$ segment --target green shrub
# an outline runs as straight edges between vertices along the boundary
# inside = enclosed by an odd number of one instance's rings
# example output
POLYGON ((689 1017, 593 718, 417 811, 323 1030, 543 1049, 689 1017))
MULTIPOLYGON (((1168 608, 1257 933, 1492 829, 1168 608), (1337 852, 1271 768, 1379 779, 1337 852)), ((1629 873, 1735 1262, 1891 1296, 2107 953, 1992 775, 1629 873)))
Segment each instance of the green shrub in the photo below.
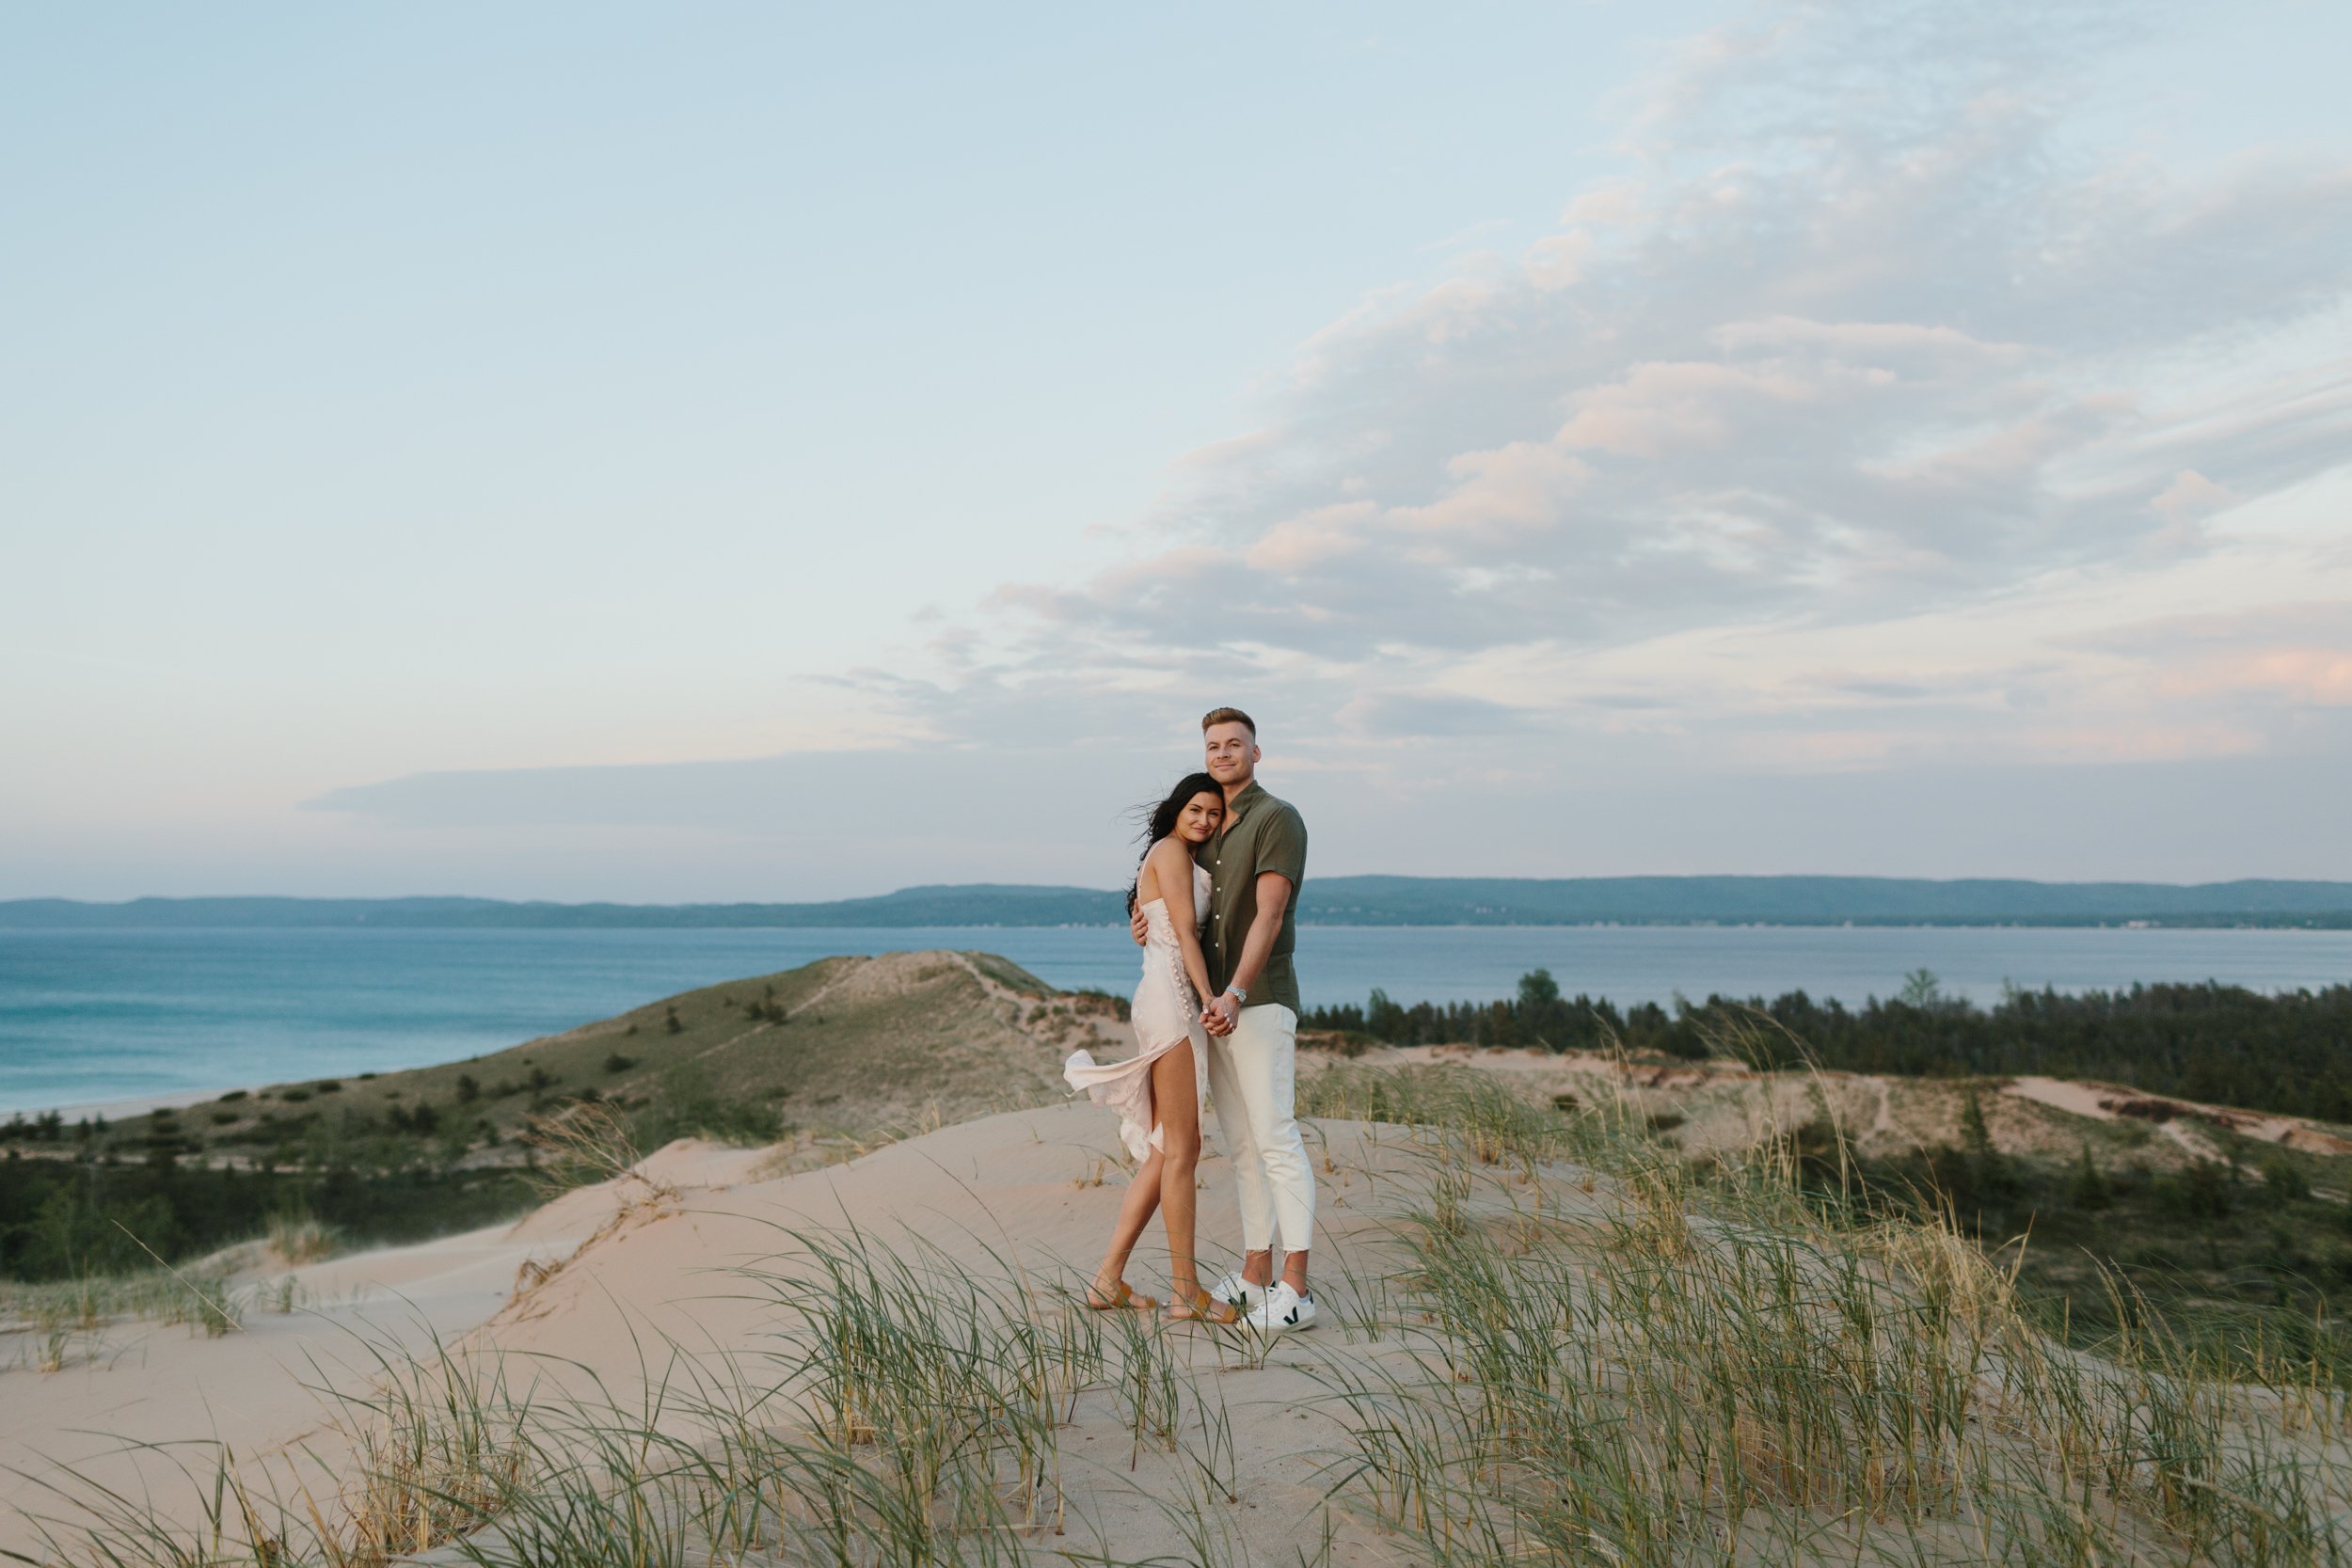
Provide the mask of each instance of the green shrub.
POLYGON ((126 1273, 152 1268, 156 1257, 170 1258, 181 1248, 182 1234, 170 1203, 158 1194, 129 1199, 93 1198, 86 1192, 61 1187, 42 1200, 26 1228, 12 1272, 26 1279, 48 1279, 126 1273))
POLYGON ((2231 1212, 2229 1185, 2223 1166, 2217 1161, 2197 1160, 2177 1177, 2160 1175, 2152 1181, 2151 1189, 2161 1210, 2175 1216, 2193 1219, 2217 1219, 2231 1212))
POLYGON ((687 1062, 661 1072, 649 1100, 631 1120, 631 1134, 639 1148, 653 1149, 678 1137, 700 1136, 740 1147, 756 1148, 776 1142, 784 1130, 777 1109, 740 1095, 721 1094, 701 1066, 687 1062))
POLYGON ((2088 1142, 2082 1145, 2079 1159, 2072 1172, 2068 1192, 2069 1199, 2074 1207, 2088 1211, 2106 1210, 2113 1200, 2112 1186, 2094 1162, 2088 1142))
POLYGON ((2312 1195, 2310 1182, 2301 1166, 2281 1150, 2265 1156, 2261 1162, 2259 1169, 2264 1180, 2265 1195, 2274 1202, 2308 1201, 2312 1195))

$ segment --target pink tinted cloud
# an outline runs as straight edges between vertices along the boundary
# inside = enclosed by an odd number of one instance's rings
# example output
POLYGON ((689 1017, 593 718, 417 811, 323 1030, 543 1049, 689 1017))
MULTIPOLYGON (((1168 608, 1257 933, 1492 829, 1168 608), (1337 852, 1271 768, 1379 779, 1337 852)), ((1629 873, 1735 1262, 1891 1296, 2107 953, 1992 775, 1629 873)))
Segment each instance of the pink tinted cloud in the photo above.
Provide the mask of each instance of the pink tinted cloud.
MULTIPOLYGON (((1569 198, 1555 232, 1434 284, 1376 290, 1302 345, 1256 429, 1180 461, 1128 563, 1069 588, 1009 589, 993 599, 1009 671, 1073 686, 1142 657, 1217 660, 1230 678, 1296 687, 1298 668, 1340 673, 1319 701, 1334 715, 1371 690, 1417 694, 1388 711, 1402 725, 1436 711, 1423 696, 1486 652, 1546 645, 1625 651, 1677 636, 1780 626, 1886 625, 2017 594, 2067 574, 2096 579, 2215 547, 2196 525, 2220 506, 2269 496, 2340 464, 2352 426, 2352 379, 2306 362, 2342 357, 2310 329, 2352 294, 2352 162, 2276 159, 2176 176, 2129 149, 2104 162, 2067 120, 2091 45, 2077 15, 2021 5, 1897 8, 1835 0, 1782 8, 1692 45, 1631 108, 1629 172, 1569 198), (2278 367, 2265 387, 2199 365, 2278 367)), ((2073 655, 2035 699, 2095 713, 2111 678, 2155 704, 2229 702, 2228 691, 2339 702, 2327 638, 2217 649, 2204 661, 2123 651, 2135 673, 2073 655)), ((2143 755, 2238 735, 2225 721, 2120 718, 2093 752, 2143 755)), ((1999 704, 1947 702, 1936 721, 1963 752, 1997 729, 2028 750, 2048 744, 1999 704)))

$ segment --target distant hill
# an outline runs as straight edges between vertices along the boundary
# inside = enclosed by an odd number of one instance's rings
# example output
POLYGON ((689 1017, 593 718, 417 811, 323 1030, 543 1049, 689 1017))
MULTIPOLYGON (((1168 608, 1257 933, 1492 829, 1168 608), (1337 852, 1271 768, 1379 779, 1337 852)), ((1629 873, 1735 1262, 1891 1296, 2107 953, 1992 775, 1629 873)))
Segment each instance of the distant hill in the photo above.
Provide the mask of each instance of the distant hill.
POLYGON ((502 927, 560 928, 1035 927, 1110 924, 1123 919, 1123 894, 1091 889, 987 884, 910 888, 881 896, 818 903, 653 905, 525 902, 467 897, 410 897, 381 899, 265 897, 145 898, 108 904, 53 899, 0 901, 0 927, 367 927, 400 928, 502 927))
MULTIPOLYGON (((1308 879, 1300 919, 1319 925, 1992 925, 2352 927, 2352 882, 2248 880, 2191 885, 1824 877, 1644 877, 1540 879, 1356 876, 1308 879)), ((818 903, 649 905, 516 902, 474 898, 319 899, 265 897, 149 898, 107 904, 52 899, 0 901, 0 928, 320 927, 880 927, 1104 925, 1124 919, 1121 893, 1074 887, 969 884, 909 888, 882 896, 818 903)))
POLYGON ((2139 921, 2164 926, 2352 926, 2352 882, 2249 880, 2193 885, 2149 883, 2050 883, 2013 879, 1940 880, 1851 877, 1639 877, 1554 879, 1443 879, 1368 876, 1308 880, 1301 920, 1332 925, 1449 924, 1492 925, 1675 924, 2045 926, 2113 925, 2139 921))

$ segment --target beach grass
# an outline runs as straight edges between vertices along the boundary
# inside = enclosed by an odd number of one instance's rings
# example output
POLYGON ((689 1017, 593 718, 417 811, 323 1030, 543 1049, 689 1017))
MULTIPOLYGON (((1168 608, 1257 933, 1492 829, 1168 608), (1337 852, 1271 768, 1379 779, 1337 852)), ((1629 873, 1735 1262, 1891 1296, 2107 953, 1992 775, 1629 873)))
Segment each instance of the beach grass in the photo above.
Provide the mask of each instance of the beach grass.
POLYGON ((291 1302, 296 1289, 290 1280, 241 1282, 225 1270, 157 1268, 133 1275, 90 1275, 77 1279, 38 1283, 0 1282, 0 1334, 21 1337, 18 1362, 43 1372, 56 1372, 94 1351, 110 1326, 131 1321, 188 1327, 193 1332, 215 1338, 240 1330, 247 1311, 275 1305, 281 1297, 291 1302))
MULTIPOLYGON (((1380 1227, 1320 1277, 1349 1312, 1311 1355, 1325 1489, 1296 1558, 1327 1561, 1343 1539, 1385 1560, 1432 1564, 1823 1564, 2323 1565, 2344 1561, 2352 1491, 2352 1413, 2332 1352, 2312 1339, 2225 1358, 2115 1277, 2111 1330, 2095 1351, 2069 1344, 2018 1291, 2017 1275, 1943 1214, 1893 1211, 1837 1180, 1839 1130, 1768 1123, 1740 1156, 1692 1160, 1623 1104, 1560 1110, 1464 1069, 1384 1070, 1347 1065, 1302 1085, 1303 1111, 1374 1124, 1393 1167, 1380 1227)), ((1129 1313, 1093 1314, 1007 1245, 975 1262, 906 1232, 845 1227, 781 1232, 769 1258, 733 1271, 727 1291, 760 1303, 773 1330, 749 1350, 641 1343, 629 1378, 437 1345, 418 1355, 386 1350, 369 1392, 342 1403, 339 1492, 264 1487, 255 1463, 217 1449, 186 1472, 207 1501, 197 1525, 167 1528, 133 1499, 59 1488, 46 1561, 373 1568, 415 1556, 481 1564, 948 1564, 1261 1561, 1235 1505, 1248 1491, 1222 1380, 1266 1365, 1268 1345, 1129 1313), (1149 1553, 1125 1548, 1100 1515, 1123 1486, 1143 1495, 1165 1527, 1149 1553), (1073 1423, 1108 1418, 1120 1435, 1115 1458, 1068 1452, 1073 1423)))

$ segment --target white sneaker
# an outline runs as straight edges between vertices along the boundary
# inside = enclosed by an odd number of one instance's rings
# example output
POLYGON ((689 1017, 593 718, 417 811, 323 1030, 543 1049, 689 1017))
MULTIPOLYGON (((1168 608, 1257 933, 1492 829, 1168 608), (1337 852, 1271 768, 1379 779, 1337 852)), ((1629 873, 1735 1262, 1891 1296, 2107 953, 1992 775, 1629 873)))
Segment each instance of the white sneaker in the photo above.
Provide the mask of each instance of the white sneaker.
POLYGON ((1230 1304, 1246 1315, 1263 1300, 1267 1287, 1248 1282, 1238 1270, 1225 1275, 1208 1292, 1216 1300, 1230 1304))
POLYGON ((1278 1281, 1266 1291, 1263 1303, 1244 1315, 1241 1323, 1259 1333, 1270 1335, 1312 1327, 1317 1318, 1318 1307, 1311 1295, 1303 1295, 1286 1283, 1278 1281))

